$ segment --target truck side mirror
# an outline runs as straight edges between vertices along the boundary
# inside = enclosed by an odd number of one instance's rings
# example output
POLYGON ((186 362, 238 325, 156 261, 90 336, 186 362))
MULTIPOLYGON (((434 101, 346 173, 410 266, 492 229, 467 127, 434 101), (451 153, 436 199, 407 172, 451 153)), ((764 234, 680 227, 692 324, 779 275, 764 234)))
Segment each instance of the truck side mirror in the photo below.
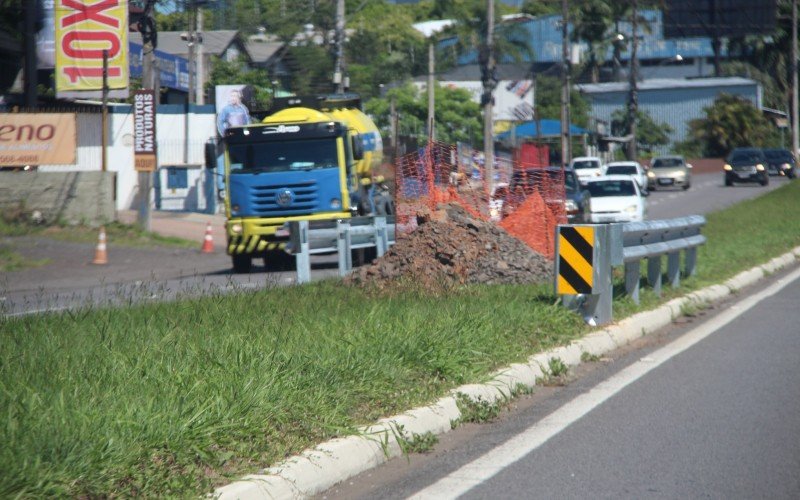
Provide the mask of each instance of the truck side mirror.
POLYGON ((352 135, 352 143, 353 159, 357 161, 363 159, 364 155, 364 150, 363 143, 361 135, 352 135))
POLYGON ((215 169, 217 166, 217 146, 216 141, 210 140, 205 143, 204 157, 205 159, 205 167, 211 169, 215 169))

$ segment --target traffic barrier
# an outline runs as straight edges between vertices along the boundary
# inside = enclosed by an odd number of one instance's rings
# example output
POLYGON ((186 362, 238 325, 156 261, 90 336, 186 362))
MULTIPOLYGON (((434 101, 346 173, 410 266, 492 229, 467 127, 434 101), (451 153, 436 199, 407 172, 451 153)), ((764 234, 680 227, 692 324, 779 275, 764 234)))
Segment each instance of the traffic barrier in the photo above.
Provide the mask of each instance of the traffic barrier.
POLYGON ((555 293, 561 295, 563 304, 581 314, 586 322, 592 325, 600 325, 612 321, 612 302, 613 288, 611 276, 613 266, 625 265, 625 292, 638 304, 641 276, 641 261, 647 259, 647 283, 653 288, 655 295, 660 296, 662 283, 662 257, 667 256, 667 280, 672 287, 679 287, 681 274, 680 251, 685 252, 683 276, 692 276, 696 271, 697 247, 705 243, 707 239, 699 232, 706 222, 704 216, 694 215, 681 218, 606 225, 561 225, 557 227, 555 270, 555 293))
POLYGON ((99 232, 98 238, 98 242, 95 251, 95 255, 92 264, 100 265, 104 265, 108 263, 107 254, 106 239, 106 235, 105 231, 104 226, 101 226, 99 232))
POLYGON ((213 253, 214 249, 212 233, 212 225, 208 221, 205 233, 203 244, 201 250, 202 253, 213 253))
POLYGON ((338 258, 339 276, 346 276, 352 269, 352 250, 371 248, 376 248, 377 257, 382 257, 395 242, 395 216, 357 217, 348 219, 313 221, 294 221, 289 223, 290 239, 285 250, 296 256, 297 284, 310 282, 310 255, 337 252, 338 258))

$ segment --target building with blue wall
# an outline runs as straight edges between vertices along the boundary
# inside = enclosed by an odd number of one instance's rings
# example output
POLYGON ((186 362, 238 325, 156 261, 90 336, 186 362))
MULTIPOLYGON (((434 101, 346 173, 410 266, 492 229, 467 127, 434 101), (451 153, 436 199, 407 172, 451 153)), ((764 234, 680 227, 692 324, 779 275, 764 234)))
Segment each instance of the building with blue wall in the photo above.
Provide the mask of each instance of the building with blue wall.
MULTIPOLYGON (((742 97, 752 102, 758 109, 762 109, 762 90, 760 84, 753 80, 737 77, 720 78, 680 79, 655 79, 640 81, 638 87, 638 101, 639 109, 648 113, 656 123, 667 123, 673 130, 670 138, 671 144, 656 153, 663 154, 669 152, 673 144, 687 139, 688 124, 691 120, 704 117, 704 108, 711 106, 716 98, 723 93, 742 97)), ((628 83, 620 82, 593 84, 580 84, 576 86, 585 98, 590 102, 592 110, 591 115, 595 121, 594 131, 604 135, 610 133, 609 127, 612 114, 616 111, 625 109, 630 88, 628 83)))

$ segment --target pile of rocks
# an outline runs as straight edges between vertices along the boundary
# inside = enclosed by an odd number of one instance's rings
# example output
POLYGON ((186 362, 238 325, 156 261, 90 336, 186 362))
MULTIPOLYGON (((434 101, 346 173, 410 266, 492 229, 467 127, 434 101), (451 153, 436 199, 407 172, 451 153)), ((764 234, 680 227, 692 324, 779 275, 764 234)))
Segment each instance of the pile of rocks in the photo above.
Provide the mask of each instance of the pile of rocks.
POLYGON ((432 216, 417 220, 417 228, 409 234, 398 234, 396 244, 382 257, 370 264, 357 269, 346 281, 357 284, 369 284, 381 286, 390 282, 402 279, 410 280, 426 286, 437 286, 462 283, 509 284, 552 283, 553 264, 519 240, 511 236, 495 224, 476 219, 458 205, 450 204, 432 216))

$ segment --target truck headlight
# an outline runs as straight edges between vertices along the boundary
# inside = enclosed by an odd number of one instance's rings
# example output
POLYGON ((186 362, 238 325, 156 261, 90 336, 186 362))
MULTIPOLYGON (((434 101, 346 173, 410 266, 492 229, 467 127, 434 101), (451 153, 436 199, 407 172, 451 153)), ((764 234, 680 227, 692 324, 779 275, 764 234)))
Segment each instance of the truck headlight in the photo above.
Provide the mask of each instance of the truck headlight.
POLYGON ((243 228, 241 224, 237 223, 230 225, 230 230, 232 234, 242 234, 243 228))
POLYGON ((571 212, 577 212, 578 210, 578 206, 577 204, 574 200, 568 199, 564 202, 565 209, 568 213, 571 212))
POLYGON ((763 171, 764 169, 764 168, 763 164, 758 164, 757 163, 756 168, 759 171, 763 171))
POLYGON ((729 171, 733 170, 732 169, 731 165, 727 164, 724 165, 724 170, 729 171))
POLYGON ((332 209, 337 209, 337 210, 341 208, 341 200, 335 198, 330 201, 330 205, 332 209))
POLYGON ((630 213, 632 214, 637 212, 638 210, 638 205, 634 204, 635 205, 631 205, 625 208, 625 212, 630 213))

